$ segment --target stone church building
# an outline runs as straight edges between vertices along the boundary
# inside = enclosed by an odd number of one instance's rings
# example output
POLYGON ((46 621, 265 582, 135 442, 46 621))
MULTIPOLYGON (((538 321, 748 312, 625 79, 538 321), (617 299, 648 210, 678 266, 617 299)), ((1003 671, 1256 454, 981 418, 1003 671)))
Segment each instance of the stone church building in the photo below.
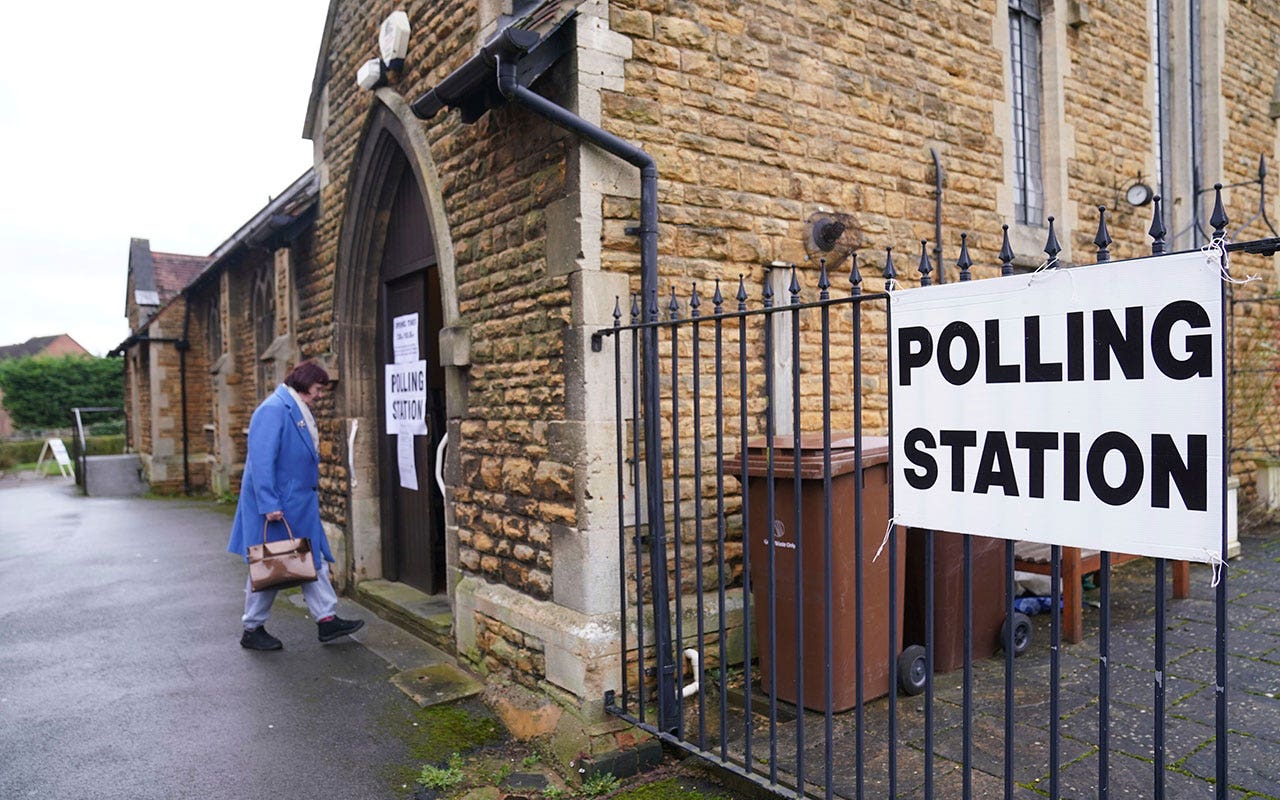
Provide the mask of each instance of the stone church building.
MULTIPOLYGON (((156 486, 222 493, 238 489, 249 414, 293 362, 317 358, 337 381, 316 415, 322 428, 322 508, 342 588, 411 618, 475 668, 507 676, 547 702, 546 726, 581 751, 609 750, 619 727, 603 713, 603 696, 619 682, 619 529, 612 352, 594 352, 590 340, 641 287, 641 170, 598 146, 570 124, 507 101, 497 85, 500 64, 514 65, 513 80, 581 121, 649 154, 656 168, 658 289, 743 279, 757 293, 772 262, 797 263, 812 286, 815 266, 805 261, 805 221, 818 209, 845 214, 863 248, 868 285, 878 279, 886 245, 909 253, 940 233, 951 281, 961 232, 968 232, 977 277, 994 276, 1004 224, 1019 267, 1040 266, 1051 216, 1066 264, 1092 262, 1099 206, 1106 206, 1117 259, 1150 253, 1151 191, 1160 192, 1171 251, 1202 246, 1216 182, 1224 183, 1234 239, 1267 237, 1266 220, 1280 216, 1272 186, 1259 219, 1259 161, 1280 157, 1280 3, 1237 0, 1014 0, 920 3, 862 1, 484 0, 445 3, 331 0, 302 134, 314 143, 315 165, 210 254, 178 293, 152 297, 163 259, 139 239, 131 249, 126 356, 131 438, 156 486), (396 363, 395 319, 413 316, 426 380, 426 430, 405 446, 385 431, 386 365, 396 363), (411 29, 405 64, 370 90, 355 82, 360 65, 378 57, 379 26, 396 10, 406 10, 411 29), (402 486, 403 464, 413 464, 418 490, 402 486)), ((1239 307, 1238 337, 1275 340, 1275 312, 1260 303, 1239 307)), ((1241 258, 1262 279, 1236 289, 1241 297, 1267 297, 1278 287, 1272 260, 1241 258)), ((1255 462, 1240 460, 1236 471, 1251 488, 1255 462)), ((867 408, 867 424, 884 425, 883 409, 867 408)))

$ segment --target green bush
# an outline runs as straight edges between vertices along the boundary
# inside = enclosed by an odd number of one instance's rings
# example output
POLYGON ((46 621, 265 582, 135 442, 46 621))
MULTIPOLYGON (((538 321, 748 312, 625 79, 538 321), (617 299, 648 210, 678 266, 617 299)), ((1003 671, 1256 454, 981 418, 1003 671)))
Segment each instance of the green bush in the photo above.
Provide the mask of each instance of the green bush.
POLYGON ((44 440, 25 440, 0 443, 0 458, 9 458, 14 463, 31 463, 37 461, 44 444, 44 440))
MULTIPOLYGON (((37 461, 44 446, 46 440, 24 440, 22 441, 0 442, 0 465, 7 459, 13 464, 33 463, 37 461)), ((122 434, 109 436, 90 436, 86 440, 87 455, 116 455, 124 452, 125 438, 122 434)), ((70 438, 63 438, 69 454, 73 453, 73 443, 70 438)), ((53 460, 49 454, 48 459, 53 460)))
POLYGON ((106 420, 92 423, 87 426, 87 433, 91 436, 99 437, 102 436, 122 436, 125 432, 125 420, 122 418, 111 420, 106 420))
POLYGON ((53 357, 34 356, 0 361, 0 390, 4 391, 3 404, 8 411, 16 428, 29 430, 54 428, 70 424, 72 407, 121 407, 123 403, 123 360, 77 356, 53 357))
POLYGON ((124 434, 112 435, 91 436, 86 439, 87 455, 116 455, 124 453, 125 439, 124 434))

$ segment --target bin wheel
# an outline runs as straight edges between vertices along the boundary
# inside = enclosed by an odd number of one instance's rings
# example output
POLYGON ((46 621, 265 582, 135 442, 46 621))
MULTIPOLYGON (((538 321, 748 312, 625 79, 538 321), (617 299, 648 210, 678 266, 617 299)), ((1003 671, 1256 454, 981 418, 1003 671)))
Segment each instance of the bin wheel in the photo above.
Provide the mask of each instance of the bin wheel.
POLYGON ((897 662, 898 682, 903 693, 909 696, 915 696, 924 691, 926 680, 926 652, 924 647, 920 645, 912 645, 905 648, 898 657, 897 662))
POLYGON ((1011 616, 1007 617, 1002 632, 1002 641, 1006 650, 1011 649, 1015 656, 1020 656, 1027 650, 1032 639, 1032 629, 1031 622, 1028 616, 1020 612, 1014 612, 1011 616))

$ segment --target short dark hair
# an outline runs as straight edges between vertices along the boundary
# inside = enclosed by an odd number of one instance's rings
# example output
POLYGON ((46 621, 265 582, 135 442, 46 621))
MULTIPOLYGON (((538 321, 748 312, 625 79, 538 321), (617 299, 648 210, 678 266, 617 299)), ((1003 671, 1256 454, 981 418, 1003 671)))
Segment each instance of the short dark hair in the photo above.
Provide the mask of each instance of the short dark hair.
POLYGON ((308 392, 316 383, 327 387, 331 380, 326 370, 313 360, 306 360, 296 365, 287 375, 284 379, 284 384, 300 393, 308 392))

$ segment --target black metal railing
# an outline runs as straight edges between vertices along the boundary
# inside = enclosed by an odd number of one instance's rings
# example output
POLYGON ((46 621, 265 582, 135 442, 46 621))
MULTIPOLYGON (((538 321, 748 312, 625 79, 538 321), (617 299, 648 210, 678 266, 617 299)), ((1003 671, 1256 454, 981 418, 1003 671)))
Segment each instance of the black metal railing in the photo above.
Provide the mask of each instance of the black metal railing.
MULTIPOLYGON (((936 555, 957 536, 895 526, 885 434, 892 411, 883 377, 896 269, 892 249, 885 249, 884 292, 864 293, 856 253, 845 286, 837 291, 825 260, 809 271, 787 266, 786 302, 777 306, 769 279, 753 309, 746 277, 739 276, 730 300, 717 280, 709 297, 695 284, 682 304, 672 288, 666 319, 644 321, 635 297, 626 324, 620 302, 597 342, 611 337, 615 359, 622 671, 617 690, 606 695, 606 709, 668 742, 783 795, 835 797, 1012 797, 1028 788, 1050 797, 1111 796, 1116 677, 1150 676, 1150 784, 1141 794, 1163 799, 1171 770, 1166 755, 1166 571, 1165 559, 1152 559, 1152 587, 1133 568, 1114 575, 1111 554, 1099 554, 1096 656, 1062 652, 1063 547, 1051 546, 1048 623, 1018 612, 1015 543, 962 535, 958 587, 951 556, 936 555), (641 353, 656 341, 661 365, 657 408, 641 390, 641 353), (959 653, 943 664, 938 633, 963 627, 959 653), (641 443, 644 419, 657 420, 663 433, 661 453, 641 443), (661 549, 648 538, 648 517, 660 508, 668 533, 661 549), (1048 646, 1028 648, 1028 636, 1046 633, 1048 646), (938 602, 958 588, 960 608, 938 602), (801 286, 805 272, 815 276, 816 293, 801 286), (963 670, 939 687, 941 670, 963 670), (1065 734, 1064 719, 1087 728, 1065 734), (647 486, 656 471, 664 485, 647 486)), ((1215 711, 1215 794, 1227 798, 1226 574, 1215 584, 1215 711)), ((1226 219, 1219 190, 1211 223, 1225 252, 1248 248, 1225 243, 1226 219)), ((968 234, 962 234, 955 264, 961 282, 973 279, 968 234)), ((1095 261, 1110 262, 1112 240, 1100 207, 1095 261)), ((1156 197, 1151 254, 1165 253, 1165 229, 1156 197)), ((1060 249, 1050 216, 1044 268, 1057 268, 1060 249)), ((1000 275, 1014 274, 1007 225, 997 259, 1000 275)), ((922 241, 918 270, 921 288, 931 285, 934 266, 922 241)))

